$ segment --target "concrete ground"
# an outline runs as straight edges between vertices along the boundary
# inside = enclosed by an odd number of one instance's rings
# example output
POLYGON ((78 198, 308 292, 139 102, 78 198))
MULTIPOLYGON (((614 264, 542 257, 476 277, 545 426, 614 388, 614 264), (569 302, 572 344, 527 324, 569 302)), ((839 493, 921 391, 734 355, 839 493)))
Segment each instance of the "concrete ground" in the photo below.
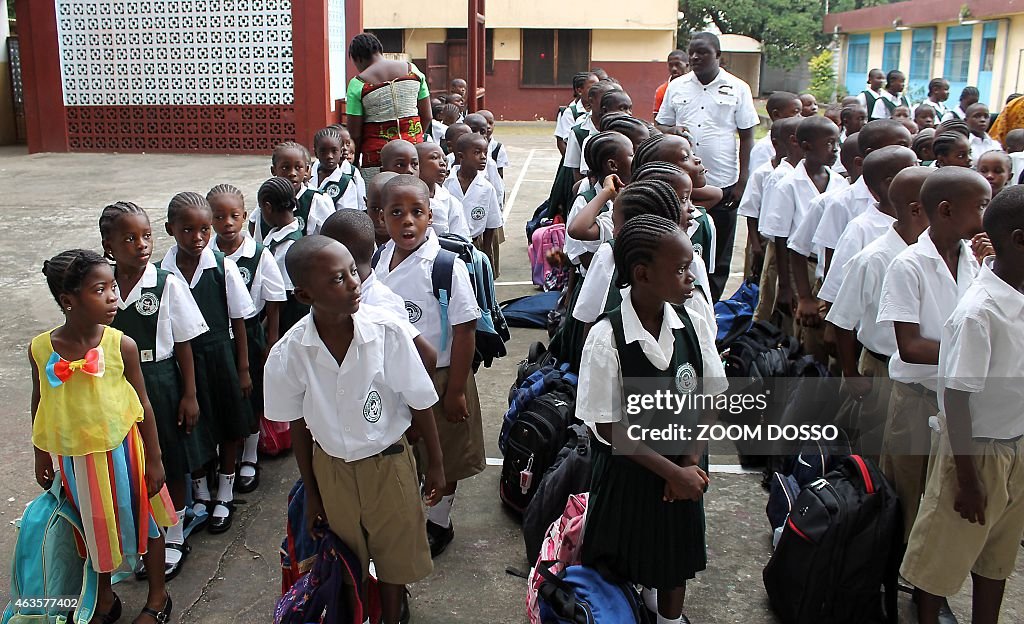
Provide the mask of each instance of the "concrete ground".
MULTIPOLYGON (((268 175, 269 157, 160 155, 62 154, 27 155, 22 148, 0 148, 0 250, 0 286, 4 295, 0 312, 0 455, 0 605, 5 604, 15 535, 12 523, 39 490, 33 479, 28 408, 31 388, 26 352, 30 338, 58 323, 60 316, 40 273, 42 261, 60 250, 75 247, 99 248, 97 220, 101 207, 115 200, 129 199, 145 207, 159 233, 155 257, 160 258, 170 241, 161 231, 166 202, 176 191, 202 191, 227 181, 244 190, 252 207, 256 189, 268 175)), ((279 547, 283 533, 287 493, 298 474, 292 457, 264 460, 261 489, 244 497, 231 532, 217 536, 201 533, 191 540, 193 551, 182 574, 169 585, 175 600, 174 621, 205 623, 268 623, 280 589, 279 547)), ((500 467, 494 466, 462 484, 454 514, 456 541, 436 562, 433 576, 411 587, 413 620, 424 624, 524 622, 525 581, 505 573, 508 566, 528 570, 517 520, 503 510, 496 493, 500 467)), ((760 573, 770 554, 770 535, 764 513, 766 494, 759 486, 759 475, 737 471, 737 456, 722 448, 713 457, 712 486, 706 498, 709 566, 690 586, 685 609, 694 624, 767 624, 776 622, 768 608, 760 573)), ((498 137, 507 145, 512 165, 505 173, 510 208, 497 291, 501 300, 532 293, 523 224, 547 196, 558 156, 551 138, 552 124, 538 123, 498 124, 498 137)), ((489 458, 500 458, 496 441, 516 366, 534 340, 547 340, 544 331, 514 329, 508 356, 478 374, 489 458)), ((1024 622, 1024 563, 1018 561, 1017 574, 1009 580, 1002 622, 1024 622)), ((130 618, 142 607, 146 586, 131 579, 116 586, 130 618)), ((970 599, 968 586, 952 603, 962 622, 969 621, 970 599)), ((902 621, 911 622, 911 604, 903 599, 902 621)), ((742 245, 734 257, 733 272, 742 270, 742 245)), ((742 225, 736 239, 745 240, 742 225)))

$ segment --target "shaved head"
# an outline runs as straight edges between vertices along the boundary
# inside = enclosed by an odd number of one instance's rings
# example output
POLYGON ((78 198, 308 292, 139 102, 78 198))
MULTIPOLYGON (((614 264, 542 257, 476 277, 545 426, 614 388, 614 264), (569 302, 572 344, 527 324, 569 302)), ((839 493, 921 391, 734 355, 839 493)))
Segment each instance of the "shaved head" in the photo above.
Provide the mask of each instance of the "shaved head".
POLYGON ((990 194, 991 190, 988 181, 974 170, 964 167, 951 166, 938 168, 926 179, 921 190, 921 201, 928 216, 933 222, 940 203, 947 201, 953 203, 981 194, 990 194))
POLYGON ((997 254, 1001 254, 1010 249, 1014 232, 1024 231, 1024 184, 1005 187, 1000 193, 996 195, 986 209, 983 218, 984 228, 990 239, 997 254))
POLYGON ((874 151, 864 158, 862 174, 866 184, 879 199, 887 198, 889 184, 898 173, 907 168, 916 166, 919 162, 916 155, 910 148, 899 146, 887 146, 874 151))
POLYGON ((920 200, 921 189, 926 179, 938 169, 928 167, 912 166, 899 171, 893 179, 889 188, 890 201, 898 210, 920 200))
POLYGON ((372 220, 363 210, 349 209, 341 209, 330 215, 321 226, 320 234, 339 242, 349 249, 358 265, 370 263, 375 248, 374 225, 372 220))
POLYGON ((315 273, 317 268, 316 256, 327 247, 336 246, 346 249, 340 243, 331 238, 320 235, 311 235, 300 238, 291 245, 286 253, 285 262, 288 275, 293 284, 298 287, 306 286, 311 275, 315 273))

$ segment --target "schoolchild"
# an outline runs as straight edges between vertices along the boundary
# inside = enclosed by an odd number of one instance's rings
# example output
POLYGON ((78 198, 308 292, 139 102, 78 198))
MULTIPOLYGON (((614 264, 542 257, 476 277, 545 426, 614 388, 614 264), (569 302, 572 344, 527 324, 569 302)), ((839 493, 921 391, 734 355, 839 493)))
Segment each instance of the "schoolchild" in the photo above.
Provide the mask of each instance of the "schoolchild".
POLYGON ((171 272, 188 284, 210 330, 193 339, 192 346, 200 416, 198 425, 191 434, 187 450, 193 485, 194 510, 201 528, 208 520, 210 533, 222 533, 230 528, 234 511, 233 494, 239 448, 243 439, 250 434, 251 410, 248 397, 252 390, 245 322, 255 309, 247 287, 235 262, 209 246, 213 230, 211 209, 206 199, 197 193, 186 192, 175 195, 169 202, 165 228, 176 244, 168 250, 158 267, 171 272), (215 493, 211 494, 205 463, 214 452, 216 446, 218 476, 215 493))
MULTIPOLYGON (((593 116, 593 122, 598 131, 603 131, 607 116, 632 115, 632 101, 629 95, 621 89, 607 91, 600 99, 600 117, 593 116)), ((587 144, 594 135, 592 134, 583 140, 582 147, 582 156, 579 171, 584 177, 589 174, 590 166, 587 160, 587 144)))
MULTIPOLYGON (((623 411, 626 379, 647 377, 680 393, 702 392, 713 396, 725 390, 724 375, 718 355, 707 357, 700 343, 702 319, 687 314, 683 304, 693 293, 693 277, 688 268, 693 256, 689 240, 674 221, 652 215, 639 215, 624 225, 614 248, 615 262, 624 301, 594 326, 584 346, 578 407, 602 442, 595 443, 586 535, 581 554, 582 563, 620 581, 632 582, 657 591, 658 623, 682 623, 686 583, 706 567, 703 493, 709 482, 705 449, 697 445, 655 451, 643 442, 631 440, 626 430, 633 417, 623 411)), ((694 413, 684 415, 693 427, 709 415, 694 413)))
MULTIPOLYGON (((184 450, 187 439, 199 418, 191 340, 209 329, 188 288, 180 279, 150 263, 153 247, 152 231, 148 215, 132 202, 117 202, 104 208, 100 216, 99 225, 105 257, 115 263, 114 275, 117 286, 117 314, 110 325, 132 339, 138 349, 143 377, 156 425, 169 492, 176 511, 175 524, 167 529, 165 555, 165 581, 174 578, 180 571, 190 547, 184 542, 183 525, 186 508, 186 476, 188 472, 188 459, 184 450)), ((143 563, 135 572, 141 577, 146 575, 143 563)))
POLYGON ((477 112, 487 121, 487 130, 486 137, 489 141, 488 150, 488 154, 495 164, 497 169, 498 174, 503 180, 504 174, 504 170, 508 167, 510 163, 505 145, 496 139, 494 137, 495 118, 492 112, 486 109, 482 109, 477 112))
POLYGON ((949 110, 942 118, 942 122, 951 120, 964 121, 967 119, 966 110, 972 105, 976 103, 980 100, 980 92, 978 88, 973 86, 967 86, 962 89, 957 107, 949 110))
POLYGON ((904 514, 905 539, 909 536, 920 504, 931 447, 929 421, 938 411, 936 392, 939 345, 943 326, 977 274, 978 263, 967 240, 982 232, 981 214, 990 201, 990 187, 985 179, 971 169, 945 166, 929 176, 921 188, 921 202, 931 224, 918 241, 896 256, 886 273, 881 295, 877 322, 893 324, 898 349, 889 362, 889 375, 894 382, 884 438, 880 466, 899 494, 904 514))
POLYGON ((564 250, 570 261, 580 267, 580 273, 584 276, 595 251, 611 237, 612 224, 611 219, 612 200, 617 190, 604 187, 604 181, 614 174, 624 185, 630 181, 633 155, 632 143, 623 135, 615 132, 604 132, 595 135, 588 143, 589 156, 595 167, 589 175, 592 185, 586 190, 579 193, 574 201, 566 222, 566 238, 564 250))
MULTIPOLYGON (((972 166, 970 141, 968 137, 957 129, 944 129, 940 127, 932 142, 932 150, 935 157, 934 167, 938 168, 947 167, 961 167, 968 168, 972 166)), ((957 125, 963 125, 961 121, 957 125)))
POLYGON ((920 109, 923 106, 927 106, 934 111, 935 123, 941 122, 949 109, 947 107, 945 103, 948 99, 950 86, 948 81, 940 77, 930 79, 927 89, 927 97, 915 107, 915 118, 916 116, 916 109, 920 109))
POLYGON ((449 126, 446 136, 446 160, 448 167, 449 174, 450 176, 455 164, 459 164, 459 160, 454 148, 459 138, 466 134, 473 133, 468 125, 460 122, 449 126))
POLYGON ((601 131, 612 131, 621 133, 628 138, 632 144, 635 151, 642 142, 651 137, 651 131, 647 124, 642 120, 623 113, 604 115, 600 126, 601 131))
POLYGON ((977 171, 989 181, 993 198, 1010 182, 1013 173, 1012 169, 1013 164, 1009 154, 1001 150, 993 150, 984 153, 976 162, 977 171))
POLYGON ((1003 140, 1004 149, 1010 156, 1013 166, 1013 172, 1011 184, 1020 184, 1024 183, 1024 129, 1018 128, 1006 133, 1003 140))
POLYGON ((485 176, 487 158, 486 149, 487 143, 484 137, 475 133, 462 135, 454 147, 461 163, 454 167, 453 174, 445 181, 444 185, 454 198, 462 204, 465 218, 475 246, 490 258, 493 252, 495 231, 502 225, 502 214, 496 191, 485 176))
POLYGON ((943 599, 956 593, 969 573, 973 582, 973 623, 992 624, 998 622, 1006 578, 1013 572, 1024 528, 1024 425, 1019 412, 1024 396, 1019 376, 1024 364, 1024 189, 1014 187, 997 196, 985 210, 983 224, 994 251, 943 326, 939 350, 939 386, 943 424, 918 519, 913 529, 901 570, 902 575, 917 588, 918 623, 931 624, 937 622, 943 599))
POLYGON ((564 107, 558 116, 555 130, 556 146, 564 158, 567 142, 571 139, 572 126, 582 117, 586 114, 588 105, 586 95, 590 87, 598 82, 598 77, 591 72, 579 72, 573 76, 573 101, 564 107))
POLYGON ((938 124, 938 116, 936 110, 927 104, 921 104, 914 109, 913 114, 913 120, 919 130, 932 129, 938 124))
POLYGON ((447 163, 443 152, 437 144, 424 142, 416 145, 419 162, 419 177, 426 183, 431 194, 432 228, 437 235, 452 233, 470 238, 470 233, 461 202, 455 199, 443 185, 448 176, 447 163))
POLYGON ((1002 149, 1002 145, 988 134, 987 130, 991 121, 988 106, 980 102, 972 105, 966 110, 966 122, 970 131, 969 139, 972 163, 977 163, 982 155, 989 151, 1002 149))
POLYGON ((411 143, 402 139, 397 139, 387 143, 381 150, 381 171, 388 171, 400 174, 418 175, 419 163, 416 147, 411 143))
POLYGON ((933 165, 935 158, 933 150, 933 141, 936 134, 935 130, 931 128, 926 128, 914 136, 911 147, 917 156, 921 166, 929 167, 933 165))
POLYGON ((466 116, 465 124, 471 129, 471 131, 484 137, 488 144, 486 151, 487 158, 484 172, 487 180, 494 187, 498 197, 499 205, 504 206, 505 187, 502 175, 498 168, 496 160, 492 154, 491 140, 487 133, 491 127, 486 118, 480 113, 473 113, 466 116))
POLYGON ((870 112, 871 119, 879 119, 896 118, 896 108, 905 108, 907 118, 910 113, 910 103, 903 91, 906 81, 905 74, 898 70, 890 70, 885 77, 885 88, 880 93, 878 98, 870 112))
MULTIPOLYGON (((896 215, 896 222, 883 234, 854 255, 842 270, 845 274, 825 321, 835 327, 838 357, 843 373, 843 383, 850 398, 861 405, 859 420, 853 426, 851 440, 860 454, 875 458, 879 457, 891 393, 888 365, 890 359, 897 349, 895 333, 891 325, 876 322, 885 273, 894 257, 915 242, 929 224, 920 202, 920 190, 924 181, 935 169, 919 166, 906 168, 896 174, 889 188, 889 200, 896 215)), ((829 273, 826 283, 832 279, 839 270, 829 273)))
POLYGON ((294 281, 298 297, 313 310, 272 348, 267 364, 267 374, 275 379, 274 391, 266 393, 268 419, 290 423, 293 447, 305 490, 305 512, 310 533, 317 522, 325 522, 360 559, 363 579, 369 578, 368 566, 372 558, 379 587, 383 620, 387 624, 409 621, 405 585, 421 580, 433 572, 411 446, 405 440, 404 433, 414 422, 426 449, 425 501, 435 505, 445 482, 437 433, 429 410, 438 398, 407 333, 390 314, 360 303, 360 284, 353 257, 343 245, 323 236, 309 236, 298 241, 287 253, 287 268, 294 281), (352 399, 337 400, 340 393, 352 399))
POLYGON ((882 96, 882 91, 886 84, 886 75, 881 69, 873 68, 868 72, 867 79, 868 88, 856 96, 860 105, 864 106, 869 116, 869 120, 874 120, 874 108, 876 103, 882 96))
MULTIPOLYGON (((308 186, 306 182, 310 167, 309 153, 303 145, 293 142, 285 142, 276 146, 272 155, 271 175, 289 180, 293 187, 293 192, 296 200, 294 208, 295 216, 299 223, 299 228, 303 234, 311 234, 317 232, 323 221, 336 209, 330 197, 308 186)), ((262 210, 254 210, 249 217, 249 230, 255 240, 261 244, 272 226, 261 221, 262 210)))
MULTIPOLYGON (((430 227, 429 191, 423 182, 414 176, 398 175, 385 185, 383 195, 383 216, 392 240, 383 248, 375 268, 377 277, 405 300, 410 322, 423 334, 438 353, 434 384, 441 401, 433 407, 444 459, 444 473, 447 480, 441 502, 429 512, 426 527, 433 557, 439 555, 455 537, 451 511, 458 482, 483 471, 486 466, 480 405, 472 368, 475 346, 475 329, 480 313, 465 264, 454 262, 451 293, 445 315, 431 288, 432 267, 441 248, 430 227)), ((470 137, 469 141, 484 143, 482 137, 470 137)))
POLYGON ((716 232, 713 221, 705 215, 707 210, 718 204, 724 195, 721 188, 707 184, 707 170, 702 160, 693 150, 693 137, 685 133, 680 135, 666 134, 654 134, 647 140, 638 145, 634 153, 634 165, 638 168, 652 161, 662 161, 679 167, 691 178, 692 184, 691 200, 694 205, 705 209, 695 218, 707 227, 716 232))
POLYGON ((263 414, 264 363, 269 350, 279 339, 281 313, 287 299, 287 291, 283 275, 270 249, 252 239, 245 230, 247 215, 242 192, 232 185, 225 184, 214 187, 206 195, 213 214, 213 227, 216 235, 211 244, 236 263, 253 301, 255 312, 245 319, 250 374, 254 387, 249 397, 253 415, 250 434, 245 438, 235 486, 239 493, 253 492, 259 485, 258 459, 259 421, 263 414))
POLYGON ((383 220, 382 194, 384 185, 391 179, 399 174, 391 172, 380 172, 372 178, 367 186, 367 213, 371 218, 374 224, 375 243, 378 248, 384 246, 387 242, 391 240, 383 220))
MULTIPOLYGON (((772 124, 780 119, 800 116, 802 108, 802 103, 796 94, 786 91, 776 91, 769 96, 765 103, 766 111, 772 124)), ((749 168, 751 172, 755 171, 767 162, 771 161, 776 158, 777 151, 770 134, 755 142, 751 150, 749 160, 749 168)))
POLYGON ((868 114, 865 108, 858 104, 844 106, 841 110, 840 115, 840 124, 841 128, 840 137, 840 142, 844 143, 847 138, 859 132, 867 122, 868 114))
POLYGON ((35 479, 42 488, 50 489, 59 474, 61 489, 82 518, 83 530, 77 543, 81 557, 88 555, 99 578, 95 620, 113 622, 122 616, 122 601, 112 590, 110 576, 126 558, 141 555, 149 571, 147 602, 136 622, 168 622, 173 605, 164 580, 165 550, 162 528, 174 525, 175 510, 164 483, 165 477, 155 418, 146 393, 138 348, 133 340, 109 325, 119 310, 115 274, 105 259, 94 252, 78 249, 65 251, 44 262, 43 271, 51 293, 64 315, 63 325, 32 338, 28 351, 32 372, 31 413, 35 479), (60 472, 54 470, 54 455, 60 472))
POLYGON ((818 104, 814 95, 809 93, 803 93, 799 95, 799 99, 801 102, 801 116, 804 117, 818 116, 818 104))
POLYGON ((610 91, 621 90, 620 86, 609 80, 601 80, 591 86, 587 93, 588 105, 589 112, 572 126, 570 137, 567 142, 563 165, 571 170, 576 181, 583 179, 584 175, 580 170, 583 157, 583 142, 589 137, 598 132, 597 128, 602 114, 600 108, 601 99, 610 91))
MULTIPOLYGON (((431 98, 432 119, 429 131, 424 133, 424 141, 432 142, 440 146, 443 144, 444 136, 448 126, 441 119, 442 111, 445 105, 439 98, 431 98)), ((453 117, 449 117, 449 119, 457 118, 457 114, 453 117)))
POLYGON ((313 148, 316 160, 310 171, 310 187, 331 199, 336 209, 345 208, 362 209, 365 204, 365 189, 360 186, 362 175, 346 158, 347 152, 341 132, 337 127, 329 126, 318 131, 314 136, 313 148))

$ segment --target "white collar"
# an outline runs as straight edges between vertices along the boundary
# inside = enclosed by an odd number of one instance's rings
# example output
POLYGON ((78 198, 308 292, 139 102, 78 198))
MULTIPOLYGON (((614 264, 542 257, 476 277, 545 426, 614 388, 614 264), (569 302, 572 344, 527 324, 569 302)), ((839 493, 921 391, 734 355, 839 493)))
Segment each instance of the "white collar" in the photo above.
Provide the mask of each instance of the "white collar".
POLYGON ((304 182, 300 186, 295 195, 296 199, 300 198, 306 191, 311 188, 304 182))
MULTIPOLYGON (((343 168, 340 164, 330 175, 322 179, 317 179, 315 186, 319 189, 328 182, 336 182, 340 180, 344 172, 343 168)), ((313 170, 315 175, 319 178, 319 171, 318 168, 313 170)), ((347 163, 347 159, 343 162, 347 163)))
POLYGON ((1018 318, 1024 310, 1024 295, 996 275, 992 268, 995 260, 995 256, 988 256, 984 261, 975 281, 993 298, 999 308, 1012 318, 1018 318))
POLYGON ((119 291, 119 308, 124 309, 141 298, 141 290, 144 288, 151 288, 157 285, 157 269, 154 264, 148 263, 141 278, 136 283, 126 297, 122 298, 119 291))
MULTIPOLYGON (((945 261, 938 251, 933 241, 930 236, 930 227, 924 230, 918 239, 919 251, 922 255, 929 258, 945 267, 945 261)), ((960 255, 958 259, 958 266, 965 261, 970 262, 970 258, 973 258, 973 253, 966 241, 960 239, 960 255)), ((949 275, 948 269, 945 274, 949 275)))
MULTIPOLYGON (((243 237, 242 243, 232 254, 226 254, 227 258, 234 260, 241 258, 250 258, 256 256, 257 243, 247 231, 242 233, 243 237)), ((217 249, 217 237, 215 234, 211 239, 209 247, 217 249)))
POLYGON ((434 197, 430 198, 433 200, 436 200, 440 202, 445 202, 449 200, 451 196, 450 192, 443 183, 435 185, 434 193, 434 197))
MULTIPOLYGON (((217 265, 216 258, 210 245, 208 243, 201 253, 197 267, 192 280, 189 284, 190 288, 194 287, 197 283, 206 269, 213 268, 217 265)), ((176 262, 176 258, 178 251, 178 246, 175 244, 170 247, 161 262, 161 267, 175 274, 184 281, 187 281, 176 262)))
POLYGON ((875 200, 866 184, 864 176, 862 174, 856 182, 851 185, 851 191, 857 199, 869 199, 874 202, 875 200))
MULTIPOLYGON (((435 236, 431 227, 427 227, 424 242, 411 254, 398 265, 408 262, 415 261, 430 261, 434 259, 440 249, 440 244, 435 236)), ((387 274, 391 274, 390 263, 396 249, 395 241, 391 240, 384 245, 377 267, 383 266, 387 274)))
POLYGON ((264 238, 264 243, 268 245, 273 242, 283 239, 291 233, 299 230, 299 219, 294 219, 288 224, 280 228, 273 228, 264 238))
POLYGON ((378 325, 370 322, 364 318, 365 314, 360 309, 352 315, 354 328, 353 337, 348 350, 342 359, 342 364, 339 364, 329 350, 319 334, 314 319, 314 313, 312 312, 298 322, 306 324, 301 331, 300 345, 316 349, 315 359, 317 363, 333 371, 338 371, 347 362, 353 363, 357 361, 348 357, 353 347, 357 347, 373 340, 380 340, 382 332, 378 325))
MULTIPOLYGON (((639 319, 631 302, 631 287, 627 287, 621 290, 622 300, 620 310, 622 318, 624 339, 628 343, 650 341, 657 345, 659 337, 652 336, 643 326, 639 319)), ((668 303, 664 303, 663 318, 661 332, 684 328, 685 326, 682 320, 673 308, 668 303)))

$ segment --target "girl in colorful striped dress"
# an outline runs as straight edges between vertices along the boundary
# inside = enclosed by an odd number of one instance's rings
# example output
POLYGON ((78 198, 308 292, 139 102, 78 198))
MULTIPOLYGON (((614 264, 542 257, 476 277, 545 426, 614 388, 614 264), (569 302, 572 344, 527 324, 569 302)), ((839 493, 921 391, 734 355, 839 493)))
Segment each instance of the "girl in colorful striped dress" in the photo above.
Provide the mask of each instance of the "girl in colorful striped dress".
POLYGON ((51 292, 65 316, 63 325, 34 337, 29 352, 33 375, 32 414, 36 482, 48 489, 56 476, 52 454, 56 456, 63 490, 80 513, 84 530, 85 552, 101 578, 95 621, 109 623, 119 619, 123 605, 110 586, 110 575, 126 558, 142 555, 148 569, 149 595, 137 622, 168 622, 172 606, 164 581, 164 539, 161 527, 172 526, 177 518, 167 490, 156 424, 146 391, 136 342, 110 326, 118 311, 118 298, 113 270, 99 254, 81 249, 62 252, 42 265, 51 292))

